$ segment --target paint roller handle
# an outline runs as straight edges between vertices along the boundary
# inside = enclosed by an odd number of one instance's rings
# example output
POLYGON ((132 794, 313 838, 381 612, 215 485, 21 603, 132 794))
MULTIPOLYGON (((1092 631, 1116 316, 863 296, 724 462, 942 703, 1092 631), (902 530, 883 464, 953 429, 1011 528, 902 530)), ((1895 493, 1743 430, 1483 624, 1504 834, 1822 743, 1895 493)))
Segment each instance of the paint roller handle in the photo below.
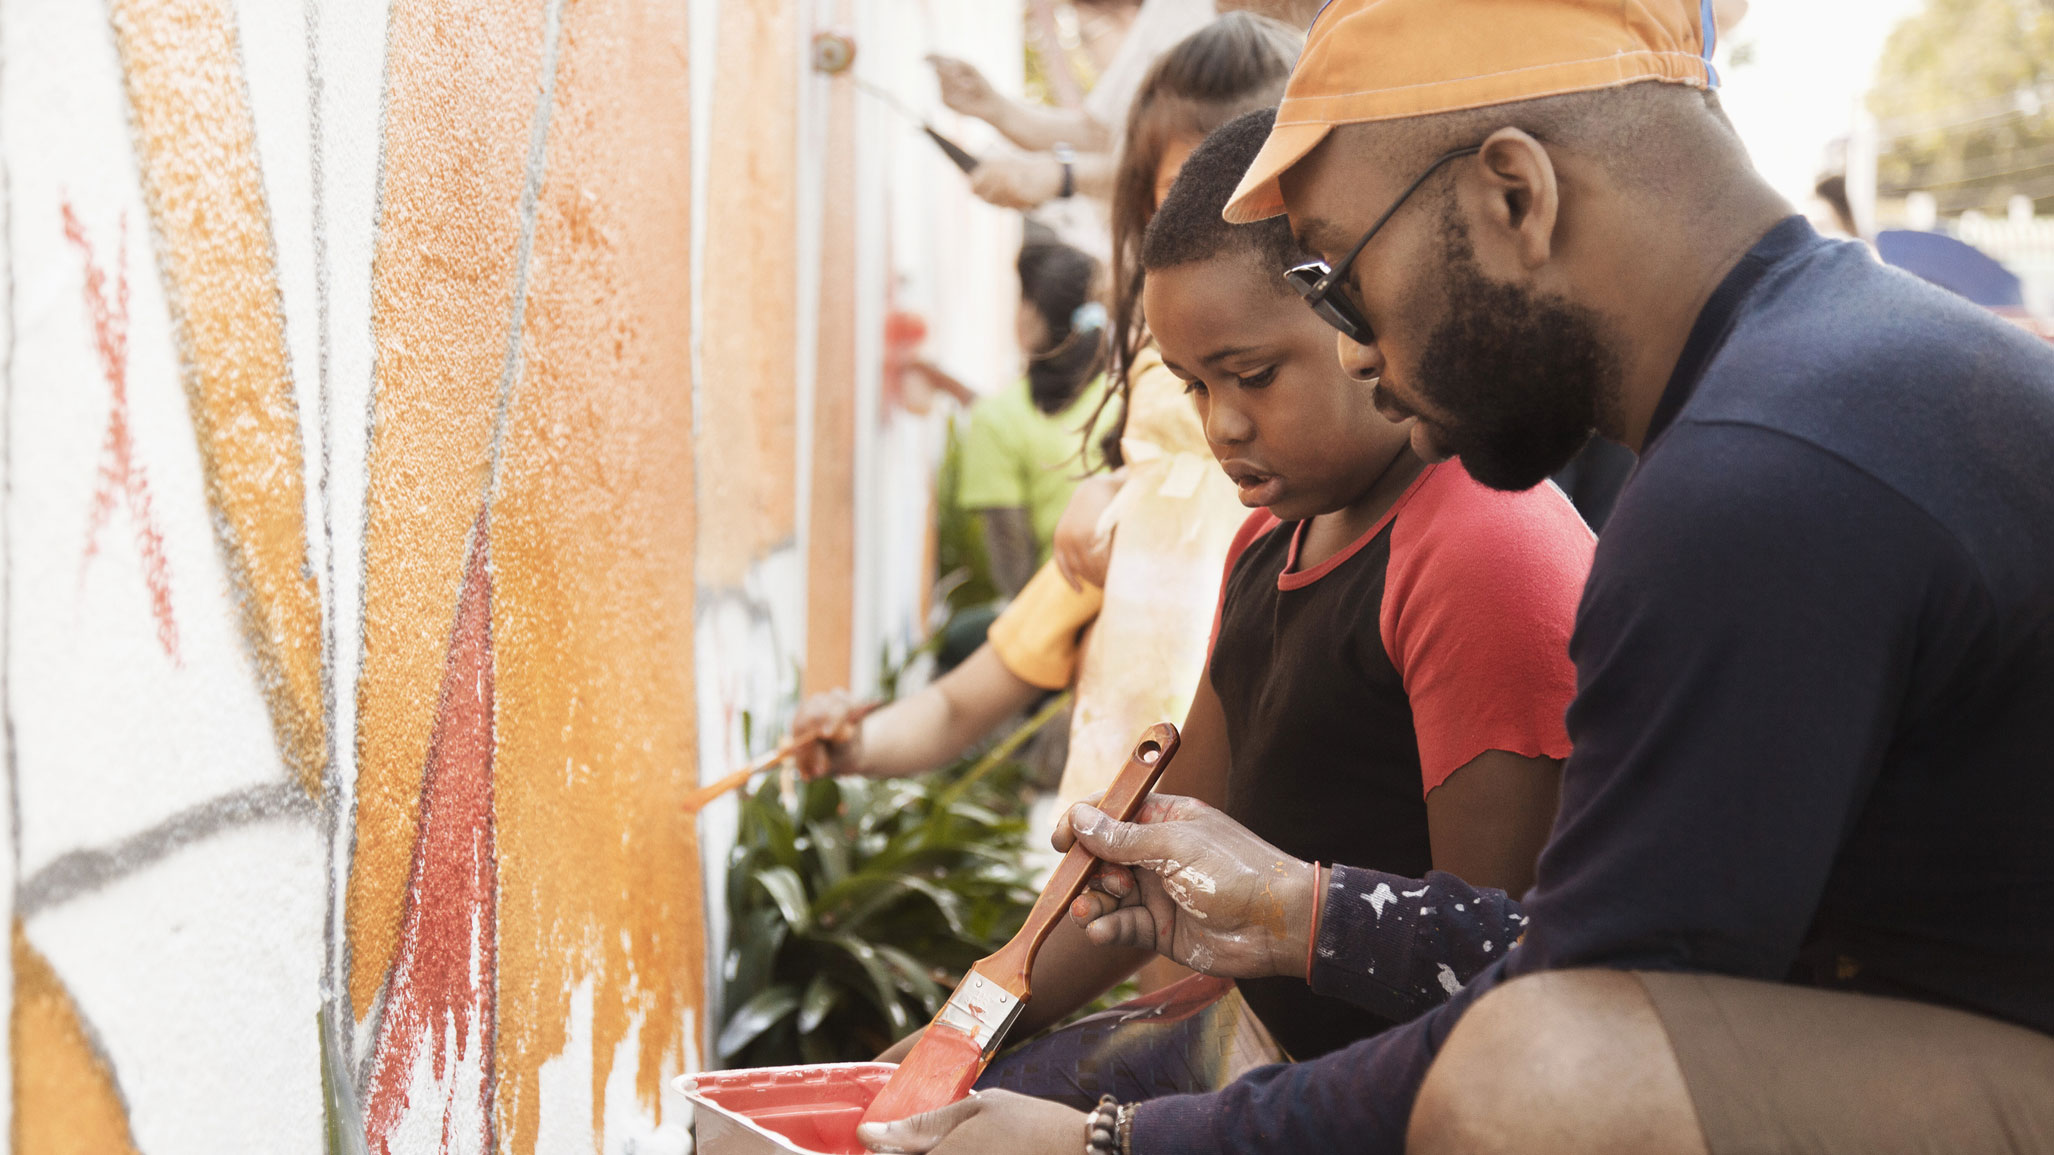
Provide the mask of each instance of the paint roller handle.
MULTIPOLYGON (((1030 994, 1029 973, 1042 945, 1080 894, 1098 860, 1080 844, 1075 844, 1064 856, 1037 899, 1019 932, 1001 949, 975 965, 977 971, 991 977, 1024 998, 1030 994)), ((1173 757, 1182 739, 1175 725, 1160 722, 1144 732, 1097 807, 1120 821, 1131 821, 1173 757)))
POLYGON ((928 125, 922 125, 923 130, 941 149, 960 170, 967 175, 973 172, 979 165, 979 159, 928 125))

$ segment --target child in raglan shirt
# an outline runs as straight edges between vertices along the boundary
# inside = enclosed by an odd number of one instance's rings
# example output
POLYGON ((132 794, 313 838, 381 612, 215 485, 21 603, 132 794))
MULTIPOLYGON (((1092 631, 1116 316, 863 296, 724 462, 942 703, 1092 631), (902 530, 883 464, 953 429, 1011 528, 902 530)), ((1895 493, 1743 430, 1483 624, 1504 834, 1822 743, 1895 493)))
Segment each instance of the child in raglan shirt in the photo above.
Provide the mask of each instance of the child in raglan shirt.
MULTIPOLYGON (((1300 859, 1367 865, 1414 879, 1436 869, 1515 896, 1527 887, 1556 808, 1560 764, 1570 750, 1562 716, 1575 687, 1566 644, 1595 539, 1563 494, 1550 484, 1521 494, 1486 490, 1454 463, 1426 466, 1410 451, 1408 429, 1377 414, 1370 385, 1339 370, 1331 331, 1292 294, 1280 274, 1304 258, 1283 221, 1228 226, 1219 212, 1268 130, 1271 113, 1259 111, 1221 128, 1192 153, 1150 225, 1142 251, 1145 316, 1166 367, 1185 382, 1213 453, 1253 510, 1228 556, 1209 661, 1184 728, 1183 746, 1156 789, 1209 802, 1276 847, 1300 859)), ((1129 1004, 1002 1053, 978 1083, 1088 1107, 1102 1093, 1129 1100, 1206 1087, 1228 1071, 1218 1047, 1205 1052, 1159 1021, 1167 1015, 1129 1004)), ((1308 1060, 1384 1030, 1394 1020, 1314 991, 1298 976, 1237 980, 1238 994, 1287 1057, 1308 1060)), ((1086 944, 1057 954, 1069 986, 1097 989, 1135 961, 1130 952, 1086 944)), ((1038 999, 1052 966, 1046 950, 1034 973, 1038 999)), ((1176 1008, 1178 984, 1152 999, 1176 1008)), ((1213 959, 1178 959, 1205 970, 1213 959)))
MULTIPOLYGON (((1566 646, 1595 539, 1563 494, 1549 483, 1519 494, 1487 490, 1453 461, 1427 466, 1410 451, 1408 430, 1375 412, 1372 383, 1350 378, 1335 361, 1332 331, 1289 290, 1281 273, 1303 260, 1284 219, 1230 226, 1220 212, 1269 132, 1274 112, 1251 113, 1216 132, 1188 161, 1144 239, 1145 311, 1166 365, 1187 382, 1215 455, 1254 511, 1229 553, 1210 659, 1166 793, 1196 793, 1287 853, 1309 860, 1367 865, 1412 878, 1438 869, 1517 896, 1528 886, 1555 812, 1560 763, 1570 750, 1562 717, 1575 686, 1566 646)), ((1292 1057, 1310 1058, 1374 1033, 1388 1021, 1312 990, 1298 977, 1242 980, 1242 994, 1292 1057)))

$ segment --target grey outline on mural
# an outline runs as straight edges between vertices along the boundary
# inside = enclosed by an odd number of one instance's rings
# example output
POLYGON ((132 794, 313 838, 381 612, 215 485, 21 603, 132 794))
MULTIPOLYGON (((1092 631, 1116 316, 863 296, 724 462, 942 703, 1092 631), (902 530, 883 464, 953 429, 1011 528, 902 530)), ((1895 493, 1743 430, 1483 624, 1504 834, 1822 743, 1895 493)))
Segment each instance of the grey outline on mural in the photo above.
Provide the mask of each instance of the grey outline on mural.
MULTIPOLYGON (((346 939, 340 928, 343 906, 339 852, 354 799, 351 787, 343 782, 338 756, 336 675, 337 615, 332 498, 331 345, 329 300, 330 290, 324 186, 323 82, 319 62, 320 0, 303 0, 307 73, 311 235, 314 263, 317 358, 315 368, 319 458, 315 492, 321 518, 322 539, 320 676, 325 749, 321 810, 326 886, 323 938, 321 1022, 324 1071, 328 1068, 331 1044, 345 1057, 351 1049, 354 1021, 348 1006, 348 992, 339 979, 345 965, 346 939)), ((338 1132, 361 1139, 362 1123, 352 1081, 338 1078, 338 1132)))
POLYGON ((536 110, 532 123, 524 185, 519 206, 521 227, 516 258, 513 300, 508 330, 506 361, 502 374, 492 434, 485 505, 488 517, 500 484, 504 436, 512 399, 522 366, 521 346, 533 245, 537 224, 540 193, 546 170, 547 137, 557 77, 563 0, 549 0, 545 10, 540 82, 536 110))
POLYGON ((261 784, 210 799, 109 846, 75 850, 59 856, 17 885, 16 917, 24 921, 46 909, 100 889, 162 859, 191 844, 232 828, 283 818, 314 818, 317 806, 294 781, 261 784))
MULTIPOLYGON (((331 932, 336 935, 337 982, 333 994, 346 1020, 340 1035, 345 1060, 356 1060, 350 1081, 358 1102, 368 1082, 372 1064, 370 1054, 356 1055, 358 1011, 352 1004, 349 984, 340 977, 349 975, 354 961, 346 926, 336 927, 336 919, 346 920, 346 894, 337 898, 339 912, 331 922, 331 932)), ((371 218, 374 248, 378 223, 383 220, 391 85, 391 36, 394 2, 387 0, 379 77, 375 164, 372 182, 371 218)), ((348 748, 352 779, 346 792, 347 852, 338 863, 331 855, 331 887, 345 889, 357 844, 355 773, 357 769, 355 713, 348 748)), ((374 442, 377 419, 376 303, 374 292, 368 320, 372 333, 371 385, 365 392, 361 430, 366 446, 374 442)), ((369 579, 369 551, 359 549, 356 556, 355 621, 356 648, 359 658, 356 674, 361 680, 364 645, 365 592, 369 579)), ((329 327, 327 312, 328 269, 324 261, 317 269, 321 291, 321 328, 324 354, 323 381, 326 385, 325 357, 329 327)), ((362 1015, 366 1038, 375 1039, 382 1010, 382 993, 362 1015)), ((333 563, 332 491, 323 485, 324 526, 330 535, 328 553, 331 576, 333 563)), ((324 406, 323 467, 325 477, 335 440, 324 431, 335 423, 335 415, 324 406)), ((372 476, 367 466, 362 480, 361 509, 368 510, 371 504, 372 476)), ((331 620, 340 605, 327 608, 331 618, 330 643, 340 637, 331 620)), ((332 685, 328 688, 332 706, 341 699, 332 685)), ((360 537, 367 531, 366 525, 350 526, 360 537)), ((331 644, 326 653, 331 663, 336 651, 331 644)), ((349 688, 353 699, 360 688, 354 684, 349 688)), ((321 0, 305 0, 312 8, 321 0)), ((339 753, 344 747, 338 740, 335 748, 339 753)), ((326 672, 333 679, 333 667, 326 672)))

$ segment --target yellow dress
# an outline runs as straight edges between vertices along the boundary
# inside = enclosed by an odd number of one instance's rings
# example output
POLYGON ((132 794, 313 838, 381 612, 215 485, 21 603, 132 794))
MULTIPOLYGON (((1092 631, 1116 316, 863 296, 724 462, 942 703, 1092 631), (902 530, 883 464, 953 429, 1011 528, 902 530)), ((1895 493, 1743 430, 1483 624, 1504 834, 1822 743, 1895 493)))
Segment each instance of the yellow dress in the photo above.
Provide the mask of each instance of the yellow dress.
POLYGON ((1158 721, 1184 722, 1203 669, 1227 548, 1249 512, 1211 454, 1183 382, 1167 370, 1152 345, 1143 351, 1134 367, 1127 425, 1121 443, 1129 477, 1106 516, 1117 522, 1101 610, 1083 643, 1067 762, 1058 793, 1058 814, 1071 803, 1107 787, 1141 731, 1158 721))

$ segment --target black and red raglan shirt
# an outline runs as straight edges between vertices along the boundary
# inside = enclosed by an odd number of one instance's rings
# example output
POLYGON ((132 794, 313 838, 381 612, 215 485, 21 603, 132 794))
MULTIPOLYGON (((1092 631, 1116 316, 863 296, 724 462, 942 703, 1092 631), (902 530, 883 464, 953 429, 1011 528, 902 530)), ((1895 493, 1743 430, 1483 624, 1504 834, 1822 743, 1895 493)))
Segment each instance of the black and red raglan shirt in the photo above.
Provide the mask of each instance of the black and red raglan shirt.
MULTIPOLYGON (((1367 866, 1405 877, 1423 877, 1433 865, 1425 796, 1462 766, 1490 749, 1561 760, 1570 752, 1563 716, 1575 688, 1567 644, 1595 539, 1562 492, 1550 483, 1522 493, 1489 491, 1453 462, 1427 466, 1373 528, 1332 556, 1309 568, 1298 563, 1306 522, 1281 522, 1263 510, 1249 517, 1230 547, 1207 675, 1224 708, 1231 755, 1226 812, 1255 833, 1299 859, 1367 866)), ((1243 979, 1241 993, 1288 1054, 1307 1060, 1383 1030, 1392 1021, 1350 1002, 1316 993, 1300 978, 1243 979)))

